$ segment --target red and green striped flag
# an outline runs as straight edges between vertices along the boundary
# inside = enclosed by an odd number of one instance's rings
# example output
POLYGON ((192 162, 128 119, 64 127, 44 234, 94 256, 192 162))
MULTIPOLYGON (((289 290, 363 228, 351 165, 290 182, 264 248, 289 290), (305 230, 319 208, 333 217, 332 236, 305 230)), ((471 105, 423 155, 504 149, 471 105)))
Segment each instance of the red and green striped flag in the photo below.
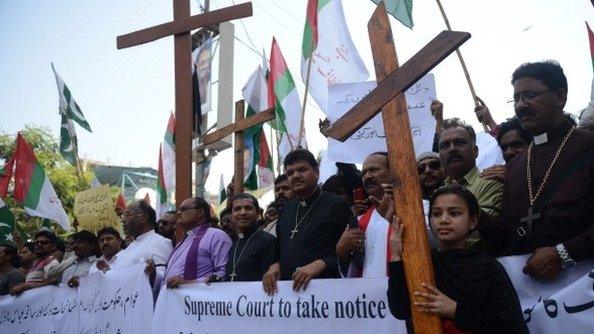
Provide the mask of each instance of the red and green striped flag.
MULTIPOLYGON (((270 188, 273 183, 272 160, 262 124, 244 130, 244 141, 246 149, 250 152, 249 157, 246 161, 247 167, 245 172, 246 178, 244 181, 244 186, 251 191, 260 188, 270 188)), ((267 85, 264 72, 259 65, 250 77, 242 90, 243 96, 248 105, 246 113, 246 118, 258 112, 265 111, 268 107, 268 98, 267 85)))
MULTIPOLYGON (((280 147, 280 159, 297 146, 300 137, 301 103, 294 81, 275 38, 273 38, 271 50, 270 65, 270 71, 268 81, 268 105, 274 106, 276 115, 275 120, 271 124, 282 136, 280 147)), ((305 136, 301 141, 302 147, 307 147, 305 136)))
POLYGON ((16 165, 14 174, 15 182, 14 198, 19 204, 23 205, 27 214, 34 216, 51 219, 57 222, 64 230, 71 230, 69 219, 49 179, 45 173, 43 168, 38 162, 32 149, 20 133, 17 136, 17 141, 15 153, 16 157, 16 165))
POLYGON ((593 68, 594 71, 594 34, 590 28, 587 22, 586 23, 586 24, 588 35, 589 40, 590 52, 593 68))
POLYGON ((302 49, 301 75, 304 84, 308 85, 308 92, 324 112, 327 108, 328 86, 336 84, 366 81, 369 74, 352 40, 344 15, 342 4, 340 0, 308 0, 306 19, 303 36, 302 49), (307 80, 309 71, 309 81, 307 80))

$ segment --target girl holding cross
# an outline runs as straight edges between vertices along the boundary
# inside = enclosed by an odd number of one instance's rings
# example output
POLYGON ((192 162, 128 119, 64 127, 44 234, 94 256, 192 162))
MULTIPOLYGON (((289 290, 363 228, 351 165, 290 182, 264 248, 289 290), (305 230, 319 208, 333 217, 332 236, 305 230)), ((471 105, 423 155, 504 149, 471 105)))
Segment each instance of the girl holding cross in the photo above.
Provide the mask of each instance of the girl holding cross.
POLYGON ((402 261, 402 237, 404 226, 395 215, 392 220, 393 232, 390 237, 391 249, 391 262, 389 262, 389 277, 388 299, 391 312, 397 319, 406 320, 409 333, 412 333, 411 318, 411 307, 418 307, 420 311, 430 313, 441 317, 444 333, 528 333, 516 292, 503 266, 494 258, 477 249, 467 248, 466 243, 469 233, 475 228, 479 218, 479 206, 476 199, 470 191, 458 185, 452 185, 437 189, 430 198, 430 218, 431 228, 438 241, 438 250, 432 251, 432 260, 435 274, 436 288, 428 284, 423 284, 424 291, 415 292, 413 298, 409 298, 402 261))

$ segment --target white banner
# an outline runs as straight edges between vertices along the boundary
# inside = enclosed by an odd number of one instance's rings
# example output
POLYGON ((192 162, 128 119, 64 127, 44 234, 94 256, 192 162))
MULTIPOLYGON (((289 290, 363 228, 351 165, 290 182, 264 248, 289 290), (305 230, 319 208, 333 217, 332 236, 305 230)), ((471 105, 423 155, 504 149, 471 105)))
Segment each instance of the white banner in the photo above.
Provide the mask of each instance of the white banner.
POLYGON ((67 287, 49 286, 27 291, 18 297, 6 296, 0 298, 0 333, 13 334, 54 334, 58 333, 63 334, 74 334, 78 333, 78 297, 77 290, 67 287))
POLYGON ((523 274, 522 269, 530 255, 517 256, 500 258, 500 262, 506 269, 519 297, 525 320, 531 333, 591 333, 594 327, 594 261, 590 260, 581 261, 574 268, 562 271, 557 278, 549 282, 543 282, 535 280, 523 274))
POLYGON ((343 333, 389 333, 393 334, 406 333, 404 322, 395 319, 390 313, 387 298, 387 278, 379 279, 334 279, 312 280, 307 290, 297 293, 292 290, 292 281, 279 282, 279 291, 272 297, 266 295, 263 291, 261 282, 214 283, 209 286, 202 284, 196 284, 173 290, 163 288, 157 302, 153 324, 153 334, 170 333, 239 333, 245 334, 278 333, 288 334, 343 333))
POLYGON ((79 289, 80 310, 79 333, 149 333, 151 329, 151 322, 153 310, 153 295, 147 276, 143 273, 144 264, 138 264, 118 269, 107 271, 104 275, 101 271, 81 279, 79 289))
MULTIPOLYGON (((435 129, 435 120, 430 111, 430 105, 436 97, 435 83, 433 74, 429 73, 422 78, 405 92, 405 96, 407 101, 411 132, 416 155, 432 150, 433 140, 435 129)), ((387 150, 384 129, 381 114, 378 114, 344 142, 340 142, 328 137, 328 156, 329 160, 348 163, 362 163, 370 153, 387 150)), ((334 85, 329 86, 329 93, 327 113, 328 119, 333 123, 355 105, 377 86, 375 82, 360 82, 334 85)))

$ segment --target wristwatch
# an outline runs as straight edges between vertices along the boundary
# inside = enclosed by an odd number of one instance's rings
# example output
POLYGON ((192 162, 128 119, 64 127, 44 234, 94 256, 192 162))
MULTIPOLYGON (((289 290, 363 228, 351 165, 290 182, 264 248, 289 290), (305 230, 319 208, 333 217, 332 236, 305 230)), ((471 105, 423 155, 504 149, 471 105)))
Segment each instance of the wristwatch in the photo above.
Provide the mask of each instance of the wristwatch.
POLYGON ((559 243, 555 248, 561 260, 562 267, 565 269, 569 269, 574 267, 576 265, 576 261, 572 259, 562 243, 559 243))

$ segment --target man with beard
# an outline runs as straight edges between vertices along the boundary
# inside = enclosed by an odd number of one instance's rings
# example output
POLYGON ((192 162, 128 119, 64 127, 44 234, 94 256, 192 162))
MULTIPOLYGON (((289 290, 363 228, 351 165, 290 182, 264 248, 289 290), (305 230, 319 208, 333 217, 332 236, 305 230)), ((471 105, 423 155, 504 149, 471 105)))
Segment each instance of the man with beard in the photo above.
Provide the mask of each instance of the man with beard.
POLYGON ((119 233, 115 228, 111 227, 106 227, 99 230, 97 234, 99 241, 99 245, 102 255, 99 259, 97 259, 96 265, 90 268, 89 273, 97 272, 98 270, 105 271, 114 263, 117 258, 117 255, 121 250, 124 243, 119 233))
MULTIPOLYGON (((433 192, 435 190, 444 184, 446 178, 445 171, 440 162, 439 154, 432 152, 426 152, 421 154, 417 158, 417 165, 421 186, 422 196, 423 200, 428 200, 433 192)), ((425 211, 427 211, 428 206, 427 206, 425 211)))
POLYGON ((524 273, 540 280, 548 280, 557 277, 562 270, 570 270, 578 261, 594 258, 594 168, 594 134, 575 127, 564 115, 564 109, 567 99, 567 80, 559 64, 551 61, 523 64, 512 75, 515 113, 523 129, 534 135, 528 149, 509 162, 504 189, 502 218, 496 220, 480 221, 479 228, 482 238, 491 244, 498 254, 531 254, 523 269, 524 273))
MULTIPOLYGON (((476 145, 476 135, 473 128, 457 118, 452 118, 444 121, 442 125, 442 131, 440 135, 439 146, 439 154, 442 166, 444 166, 447 177, 445 181, 446 184, 458 184, 469 190, 477 199, 482 212, 491 216, 499 216, 501 209, 503 186, 501 182, 486 179, 481 177, 476 166, 476 159, 478 155, 478 148, 476 145)), ((471 242, 475 238, 470 238, 471 242)))
POLYGON ((274 184, 274 190, 275 200, 279 208, 282 209, 283 205, 288 201, 293 199, 295 196, 287 175, 288 174, 281 174, 275 179, 274 184))
POLYGON ((263 286, 266 293, 272 296, 277 290, 277 279, 288 280, 293 279, 293 291, 299 291, 306 288, 312 278, 339 278, 337 257, 335 251, 335 246, 346 226, 350 223, 355 223, 351 210, 348 206, 340 197, 322 190, 318 186, 319 172, 318 163, 312 153, 303 149, 297 149, 287 154, 284 160, 284 164, 289 182, 296 198, 285 203, 277 223, 276 262, 270 266, 268 271, 263 277, 263 286))
POLYGON ((258 228, 259 211, 259 207, 257 199, 251 195, 246 193, 240 193, 234 197, 231 209, 232 218, 239 232, 239 238, 231 247, 228 253, 226 268, 225 281, 260 281, 275 259, 274 255, 275 247, 275 238, 270 234, 258 228))

